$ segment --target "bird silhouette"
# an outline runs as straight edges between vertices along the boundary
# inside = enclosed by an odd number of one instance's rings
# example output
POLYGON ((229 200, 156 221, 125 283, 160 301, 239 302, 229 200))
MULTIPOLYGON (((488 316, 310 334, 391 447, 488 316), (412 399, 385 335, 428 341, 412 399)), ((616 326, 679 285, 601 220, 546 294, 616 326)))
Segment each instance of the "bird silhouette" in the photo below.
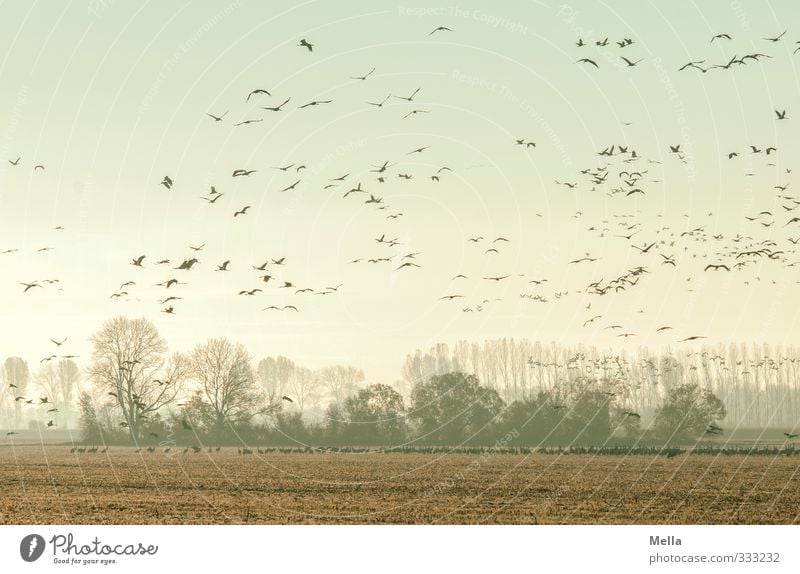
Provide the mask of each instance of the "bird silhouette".
POLYGON ((264 95, 271 96, 271 93, 264 89, 254 89, 247 95, 246 102, 249 102, 250 98, 255 95, 264 95))
POLYGON ((225 194, 219 193, 214 195, 214 196, 210 198, 203 196, 200 197, 208 202, 208 203, 213 204, 220 198, 225 194))
POLYGON ((259 123, 263 121, 263 119, 248 119, 234 124, 234 128, 235 127, 252 124, 253 123, 259 123))
MULTIPOLYGON (((177 267, 173 268, 179 270, 190 270, 194 264, 198 263, 198 260, 195 258, 190 258, 192 259, 185 260, 177 267)), ((167 282, 167 287, 169 287, 170 282, 167 282)), ((175 280, 169 280, 172 281, 178 282, 175 280)))
POLYGON ((785 31, 776 37, 772 38, 764 38, 764 40, 766 40, 775 43, 773 42, 778 42, 787 32, 787 30, 783 30, 785 31))
POLYGON ((365 81, 375 70, 374 66, 368 73, 362 76, 350 77, 350 79, 365 81))
POLYGON ((368 104, 377 107, 382 107, 391 96, 391 94, 388 94, 382 101, 375 103, 377 102, 365 102, 368 104))
POLYGON ((297 109, 301 109, 312 106, 316 106, 324 104, 327 104, 332 102, 332 100, 314 100, 301 106, 297 109))
POLYGON ((634 61, 632 61, 628 59, 623 56, 622 59, 624 60, 628 67, 632 67, 636 66, 639 62, 644 61, 641 59, 634 61))
POLYGON ((261 109, 265 110, 270 111, 278 112, 281 111, 283 106, 289 102, 291 98, 287 98, 287 99, 283 101, 280 105, 273 107, 262 107, 261 109))
POLYGON ((405 115, 402 119, 405 119, 411 116, 421 113, 431 113, 427 110, 425 110, 415 109, 405 115))
POLYGON ((406 97, 402 96, 394 96, 395 98, 411 102, 416 95, 421 89, 422 88, 417 88, 412 92, 410 96, 406 97))
POLYGON ((205 114, 207 115, 215 120, 215 122, 219 122, 228 114, 228 110, 221 115, 219 116, 209 113, 205 114))
POLYGON ((303 180, 301 178, 290 185, 278 191, 283 192, 285 192, 290 190, 294 190, 298 184, 303 180))
POLYGON ((409 261, 402 264, 395 269, 395 271, 408 267, 421 267, 421 266, 415 263, 409 261))

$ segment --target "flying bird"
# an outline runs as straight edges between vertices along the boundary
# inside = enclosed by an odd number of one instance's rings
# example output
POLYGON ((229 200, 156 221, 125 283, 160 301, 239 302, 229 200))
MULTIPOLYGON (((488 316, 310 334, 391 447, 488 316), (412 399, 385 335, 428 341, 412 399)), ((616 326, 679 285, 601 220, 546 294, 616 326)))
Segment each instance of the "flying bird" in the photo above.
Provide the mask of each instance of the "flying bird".
POLYGON ((399 99, 401 99, 406 101, 411 102, 416 94, 420 91, 421 88, 418 88, 413 91, 411 95, 407 97, 399 96, 393 96, 399 99))
POLYGON ((291 98, 288 98, 279 105, 274 107, 262 107, 261 109, 269 111, 273 111, 277 112, 282 110, 281 109, 285 104, 289 102, 291 98))
POLYGON ((632 67, 636 66, 639 62, 643 61, 643 59, 635 60, 637 61, 632 61, 628 59, 623 56, 624 57, 621 57, 626 63, 628 67, 632 67))
POLYGON ((254 95, 257 95, 264 94, 268 96, 271 96, 270 92, 264 89, 253 89, 248 95, 245 102, 249 102, 250 98, 254 95))
POLYGON ((774 42, 778 42, 787 32, 787 30, 783 30, 785 31, 776 37, 772 38, 763 38, 764 40, 774 42))
POLYGON ((298 109, 302 109, 311 106, 315 106, 323 104, 331 103, 333 101, 331 100, 315 100, 301 106, 300 105, 298 109))
POLYGON ((367 104, 372 105, 378 107, 383 107, 383 106, 387 100, 391 97, 391 94, 388 94, 382 101, 377 103, 373 102, 366 102, 367 104))
POLYGON ((375 70, 374 66, 368 73, 362 76, 350 77, 350 79, 361 80, 363 81, 367 79, 375 70))
MULTIPOLYGON (((192 259, 185 260, 177 267, 174 269, 183 270, 190 270, 194 264, 198 263, 198 260, 195 258, 190 258, 192 259)), ((169 287, 171 283, 174 284, 178 281, 173 279, 167 282, 166 286, 169 287)))
POLYGON ((421 267, 421 266, 415 263, 409 261, 402 264, 394 270, 396 271, 406 267, 421 267))
POLYGON ((682 71, 688 67, 693 67, 697 69, 699 69, 704 72, 708 71, 707 70, 699 66, 699 64, 705 63, 706 60, 702 60, 698 61, 691 61, 679 68, 678 71, 682 71))
POLYGON ((415 115, 419 113, 431 113, 427 110, 423 110, 415 109, 410 112, 404 116, 403 117, 402 119, 405 119, 413 115, 415 115))
POLYGON ((295 188, 302 180, 303 179, 299 179, 292 184, 279 191, 283 192, 295 189, 295 188))

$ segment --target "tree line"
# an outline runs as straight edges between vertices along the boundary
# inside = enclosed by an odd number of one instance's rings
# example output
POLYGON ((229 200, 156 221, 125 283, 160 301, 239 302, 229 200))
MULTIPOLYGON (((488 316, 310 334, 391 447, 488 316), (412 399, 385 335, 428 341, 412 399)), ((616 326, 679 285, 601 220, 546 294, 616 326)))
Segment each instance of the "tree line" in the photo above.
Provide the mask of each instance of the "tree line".
MULTIPOLYGON (((224 338, 210 339, 186 353, 171 352, 151 321, 115 316, 90 338, 93 349, 90 364, 84 372, 88 383, 77 394, 77 413, 82 439, 89 443, 176 444, 350 445, 487 445, 509 434, 518 445, 544 445, 688 442, 702 439, 726 417, 726 406, 711 390, 691 381, 676 381, 664 395, 646 428, 629 395, 607 379, 577 376, 538 386, 537 391, 512 396, 512 400, 455 361, 441 362, 427 373, 423 356, 407 361, 408 393, 386 384, 365 384, 364 372, 352 366, 336 366, 318 370, 307 369, 284 357, 269 357, 256 363, 243 346, 224 338)), ((70 402, 78 386, 78 366, 61 361, 36 376, 40 385, 50 385, 53 401, 70 402)), ((4 369, 4 382, 26 380, 24 361, 8 359, 4 369)))
POLYGON ((438 344, 426 351, 420 350, 406 356, 403 367, 403 378, 412 384, 436 374, 461 371, 476 375, 484 385, 497 391, 506 403, 534 398, 542 389, 557 394, 587 383, 597 388, 616 393, 616 401, 639 413, 648 421, 652 420, 672 388, 688 383, 709 389, 723 400, 727 408, 727 416, 720 424, 743 428, 794 427, 800 419, 800 352, 793 346, 754 344, 704 345, 698 348, 676 348, 657 353, 647 347, 628 353, 613 353, 585 345, 566 346, 522 339, 503 338, 481 342, 458 341, 454 345, 438 344))

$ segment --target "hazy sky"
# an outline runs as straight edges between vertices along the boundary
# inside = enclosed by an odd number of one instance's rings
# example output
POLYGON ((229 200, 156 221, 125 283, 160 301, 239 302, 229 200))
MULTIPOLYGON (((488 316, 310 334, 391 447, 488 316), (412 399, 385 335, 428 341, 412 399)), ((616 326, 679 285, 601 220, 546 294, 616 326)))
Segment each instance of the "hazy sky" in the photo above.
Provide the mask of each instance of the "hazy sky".
POLYGON ((799 27, 775 42, 767 41, 800 20, 800 4, 792 0, 765 2, 427 2, 124 2, 97 0, 65 3, 49 1, 0 4, 0 251, 18 249, 0 256, 0 356, 21 355, 35 364, 54 349, 48 338, 70 337, 65 349, 89 360, 87 338, 114 314, 151 318, 176 351, 187 351, 209 337, 224 336, 244 343, 256 358, 281 354, 311 367, 344 362, 365 368, 370 383, 398 379, 404 354, 442 342, 517 337, 622 348, 641 345, 678 348, 677 340, 696 334, 715 341, 792 343, 798 328, 798 257, 790 240, 800 235, 791 198, 800 189, 793 163, 800 153, 799 27), (647 269, 637 284, 601 295, 584 292, 591 282, 607 283, 639 265, 647 269), (707 72, 677 69, 692 60, 705 67, 756 52, 770 57, 707 72), (266 266, 273 280, 265 285, 252 267, 284 256, 284 264, 266 266), (770 254, 737 257, 737 252, 764 241, 770 254), (708 263, 748 263, 730 272, 703 270, 708 263), (622 170, 644 172, 634 186, 623 183, 622 170), (200 261, 190 272, 173 268, 194 255, 200 261), (300 287, 321 291, 342 284, 335 294, 295 293, 300 287), (628 147, 627 154, 596 155, 612 145, 628 147), (212 185, 224 195, 213 204, 203 200, 212 185), (601 185, 581 169, 608 171, 601 185), (158 299, 178 296, 170 316, 158 299), (261 311, 271 305, 295 305, 299 311, 261 311), (171 278, 186 284, 167 289, 153 285, 171 278), (232 178, 235 169, 257 170, 251 176, 232 178), (382 235, 400 242, 394 247, 374 241, 382 235), (23 295, 22 281, 43 284, 23 295), (129 280, 128 296, 110 299, 129 280), (280 112, 261 110, 289 99, 280 112), (167 174, 175 182, 171 190, 159 184, 167 174), (360 183, 367 194, 343 194, 360 183), (392 261, 369 264, 366 259, 391 256, 392 261), (364 204, 370 194, 383 199, 382 204, 364 204), (588 253, 598 260, 570 264, 588 253), (315 99, 333 102, 298 109, 315 99), (252 298, 237 292, 262 287, 252 298), (129 263, 146 254, 142 269, 129 263), (219 123, 205 115, 227 113, 219 123), (409 260, 421 266, 395 270, 409 260), (214 271, 226 259, 230 271, 214 271), (386 173, 372 172, 388 160, 386 173))

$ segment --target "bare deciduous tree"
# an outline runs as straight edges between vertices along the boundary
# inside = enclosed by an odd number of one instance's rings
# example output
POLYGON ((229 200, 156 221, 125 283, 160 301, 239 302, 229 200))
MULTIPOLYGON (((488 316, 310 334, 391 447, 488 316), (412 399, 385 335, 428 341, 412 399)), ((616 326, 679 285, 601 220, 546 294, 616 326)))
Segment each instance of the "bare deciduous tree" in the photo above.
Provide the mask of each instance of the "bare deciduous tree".
POLYGON ((346 398, 357 391, 359 383, 363 382, 365 378, 364 372, 362 370, 352 366, 344 366, 339 365, 325 368, 320 371, 320 379, 322 383, 328 391, 331 399, 336 405, 341 405, 346 398))
POLYGON ((78 382, 80 378, 80 372, 73 360, 63 359, 56 364, 49 362, 43 365, 37 370, 34 379, 38 387, 48 399, 48 408, 57 408, 60 415, 51 417, 59 420, 62 425, 68 420, 72 408, 78 382))
POLYGON ((298 408, 301 415, 309 404, 315 403, 319 398, 320 382, 317 373, 307 368, 301 367, 296 367, 292 372, 288 386, 293 399, 298 408))
POLYGON ((288 391, 288 386, 291 375, 296 366, 294 362, 287 358, 282 356, 275 357, 277 358, 268 357, 260 361, 257 368, 257 376, 258 380, 261 385, 267 404, 274 410, 279 410, 282 398, 288 391))
POLYGON ((191 376, 198 382, 201 399, 208 405, 211 417, 210 425, 218 431, 223 430, 226 424, 234 425, 250 420, 261 402, 249 354, 241 344, 235 344, 225 339, 213 339, 195 348, 190 357, 190 365, 191 376))
POLYGON ((80 380, 80 371, 75 362, 69 359, 59 361, 57 367, 58 385, 59 395, 59 399, 64 406, 68 407, 72 404, 76 394, 78 384, 80 380))
POLYGON ((122 417, 121 426, 127 426, 134 438, 138 440, 141 426, 150 414, 176 400, 187 374, 187 366, 185 358, 178 354, 166 358, 167 346, 152 323, 145 319, 131 319, 124 317, 116 317, 106 322, 100 330, 90 338, 94 346, 91 365, 88 372, 95 385, 106 392, 121 412, 122 417))

